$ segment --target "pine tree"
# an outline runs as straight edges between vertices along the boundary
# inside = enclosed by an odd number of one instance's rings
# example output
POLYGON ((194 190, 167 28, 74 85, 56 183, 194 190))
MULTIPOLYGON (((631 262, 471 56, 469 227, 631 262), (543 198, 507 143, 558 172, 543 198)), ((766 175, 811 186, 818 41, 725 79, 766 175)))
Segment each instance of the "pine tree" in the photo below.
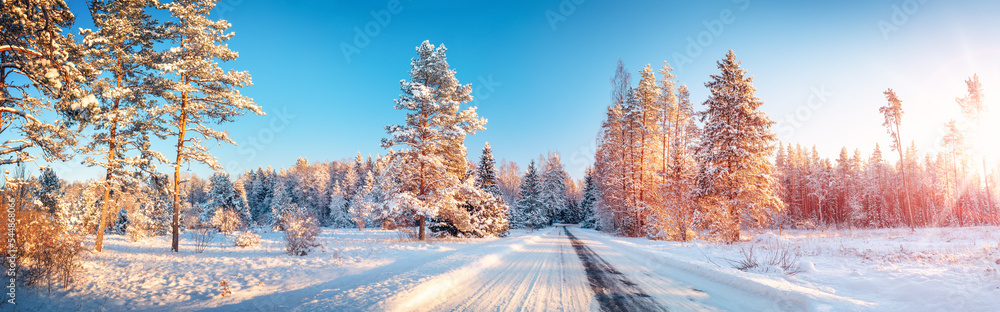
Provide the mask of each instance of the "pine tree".
POLYGON ((272 228, 277 231, 282 231, 289 216, 299 213, 301 209, 295 202, 293 193, 296 184, 294 180, 282 175, 276 185, 274 194, 271 202, 272 228))
POLYGON ((400 220, 406 219, 403 214, 393 202, 392 199, 399 191, 399 180, 396 175, 399 163, 394 161, 391 155, 395 152, 390 150, 387 156, 377 156, 373 163, 372 170, 374 177, 374 187, 372 191, 372 199, 374 204, 372 217, 376 224, 380 225, 385 229, 393 229, 401 225, 400 220))
POLYGON ((80 48, 71 35, 63 32, 72 26, 75 18, 64 1, 18 0, 3 2, 0 12, 0 125, 0 138, 0 165, 17 164, 34 161, 40 157, 48 161, 69 160, 72 155, 65 151, 77 143, 77 133, 69 129, 77 121, 86 120, 85 111, 94 106, 97 102, 93 94, 85 89, 87 68, 78 68, 78 64, 83 64, 80 48), (54 120, 41 120, 50 111, 54 111, 59 118, 54 120))
POLYGON ((210 182, 209 201, 204 204, 204 208, 199 218, 202 223, 209 223, 218 211, 230 210, 235 212, 239 217, 240 222, 245 225, 250 224, 252 219, 249 209, 242 197, 238 195, 236 187, 231 180, 229 174, 221 171, 213 174, 209 180, 210 182))
MULTIPOLYGON (((348 168, 341 183, 342 189, 346 200, 345 209, 350 205, 350 202, 353 198, 356 191, 362 182, 363 182, 362 177, 359 173, 363 169, 359 160, 354 165, 348 168)), ((359 154, 358 153, 360 159, 360 152, 359 154)))
POLYGON ((62 184, 58 177, 52 169, 48 167, 43 167, 38 180, 38 186, 35 190, 35 197, 38 198, 42 205, 41 205, 44 210, 51 214, 56 214, 62 205, 62 197, 64 193, 62 189, 62 184))
POLYGON ((652 212, 662 205, 657 189, 662 180, 655 173, 658 165, 662 164, 663 155, 660 142, 662 130, 662 121, 663 117, 660 113, 664 110, 657 106, 663 103, 659 101, 661 91, 657 85, 655 74, 648 63, 639 73, 640 80, 635 91, 635 97, 637 113, 638 138, 634 144, 637 155, 635 169, 637 178, 636 185, 636 199, 637 205, 634 212, 635 225, 631 236, 638 236, 645 235, 648 221, 652 212))
MULTIPOLYGON (((89 110, 88 122, 95 129, 90 142, 78 148, 78 152, 85 155, 84 164, 91 166, 99 166, 105 170, 105 197, 101 209, 103 217, 115 199, 109 197, 112 189, 128 190, 137 188, 144 182, 146 173, 156 171, 152 159, 166 160, 160 153, 150 150, 149 133, 153 126, 148 115, 154 104, 149 98, 162 92, 162 84, 153 67, 158 54, 152 46, 164 37, 163 29, 157 20, 151 18, 146 10, 155 6, 155 2, 149 0, 103 1, 87 2, 96 30, 82 29, 84 48, 88 67, 95 71, 109 73, 95 78, 91 85, 99 103, 89 110)), ((101 252, 104 232, 99 231, 95 243, 95 250, 101 252)), ((104 226, 105 220, 102 216, 100 228, 104 226)))
POLYGON ((774 149, 775 136, 769 129, 774 123, 759 109, 763 102, 755 96, 751 77, 745 77, 746 71, 742 69, 733 52, 729 51, 724 59, 717 64, 721 74, 711 76, 712 80, 704 85, 710 89, 710 97, 705 103, 706 109, 701 115, 701 119, 705 124, 698 153, 696 157, 700 165, 697 193, 702 208, 706 213, 709 226, 718 233, 724 242, 734 242, 739 239, 740 229, 745 223, 761 225, 780 208, 780 202, 773 192, 773 166, 769 159, 774 149))
POLYGON ((349 207, 348 212, 352 220, 359 230, 359 231, 368 226, 372 223, 372 219, 374 207, 375 204, 372 197, 372 192, 374 188, 374 177, 371 171, 367 171, 363 180, 362 185, 355 193, 349 207))
POLYGON ((665 132, 669 133, 666 151, 662 182, 660 188, 663 193, 663 205, 667 210, 655 220, 649 220, 650 224, 657 225, 648 233, 652 237, 673 239, 684 241, 692 239, 688 233, 694 222, 695 207, 694 202, 695 179, 697 172, 697 165, 694 159, 700 131, 695 123, 695 115, 693 106, 689 99, 690 95, 686 85, 682 85, 679 89, 677 100, 673 101, 674 105, 669 111, 667 126, 665 132))
POLYGON ((595 228, 597 224, 596 208, 598 199, 600 195, 600 191, 594 179, 594 173, 593 169, 588 167, 585 171, 585 176, 583 193, 583 197, 580 204, 582 227, 587 228, 595 228))
POLYGON ((483 149, 480 161, 476 168, 475 185, 479 192, 471 192, 464 197, 468 198, 467 204, 473 208, 471 215, 473 234, 478 237, 493 236, 505 236, 510 226, 508 216, 510 207, 504 200, 501 194, 501 190, 497 180, 495 162, 488 141, 483 149))
POLYGON ((347 210, 349 201, 343 187, 342 188, 338 182, 331 193, 331 198, 329 210, 331 214, 329 218, 331 221, 331 226, 335 228, 345 228, 353 225, 353 221, 351 220, 349 212, 347 210))
POLYGON ((80 195, 68 205, 67 209, 60 210, 57 214, 57 218, 62 225, 70 229, 87 229, 86 233, 91 233, 96 229, 99 216, 99 210, 98 205, 100 201, 99 186, 100 182, 87 182, 81 188, 80 195))
POLYGON ((607 109, 606 117, 602 125, 602 130, 597 142, 598 149, 594 159, 595 181, 599 186, 601 194, 597 211, 600 228, 604 231, 620 234, 626 230, 626 220, 628 216, 630 201, 631 178, 629 160, 630 146, 632 142, 629 138, 629 129, 626 117, 626 111, 631 75, 625 70, 623 62, 619 59, 614 76, 611 80, 612 88, 612 102, 607 109))
POLYGON ((401 191, 394 200, 401 206, 413 211, 419 227, 419 239, 424 240, 425 218, 437 216, 440 210, 456 211, 458 205, 453 196, 466 169, 457 167, 466 163, 464 141, 466 135, 484 129, 486 120, 478 117, 474 107, 460 109, 461 105, 472 100, 470 85, 460 85, 455 77, 455 71, 450 68, 446 60, 446 48, 442 45, 436 48, 426 40, 417 49, 417 57, 411 60, 410 81, 400 81, 402 94, 395 102, 396 109, 408 111, 405 124, 385 127, 390 137, 382 139, 382 147, 387 148, 399 145, 404 148, 392 155, 402 162, 400 175, 402 182, 401 191))
POLYGON ((568 201, 566 197, 566 192, 567 188, 565 184, 566 174, 562 167, 558 154, 550 153, 545 164, 545 169, 542 176, 541 187, 539 195, 539 200, 542 206, 544 221, 547 225, 551 225, 555 220, 557 215, 568 209, 568 201))
POLYGON ((902 102, 891 88, 884 92, 888 102, 887 105, 880 107, 879 111, 884 115, 885 120, 883 124, 886 128, 892 139, 892 149, 898 152, 900 159, 899 163, 903 178, 903 185, 906 209, 908 218, 907 219, 908 226, 912 229, 914 228, 913 215, 911 205, 909 182, 905 179, 906 173, 905 162, 899 129, 903 112, 902 107, 902 102))
POLYGON ((247 203, 252 218, 257 224, 261 225, 270 224, 271 201, 275 192, 274 187, 274 171, 270 168, 266 171, 259 167, 256 171, 250 170, 247 175, 247 181, 243 186, 249 186, 247 193, 248 198, 247 203))
MULTIPOLYGON (((329 175, 327 171, 327 166, 316 164, 311 165, 306 158, 300 157, 296 162, 295 166, 289 169, 288 174, 295 177, 298 186, 295 190, 296 203, 302 208, 315 216, 325 216, 329 215, 328 207, 330 198, 327 192, 329 182, 329 175)), ((322 224, 328 224, 327 218, 318 218, 322 224)))
POLYGON ((242 95, 237 88, 251 85, 249 72, 227 71, 220 68, 217 60, 228 61, 236 59, 239 53, 230 50, 223 42, 232 38, 233 33, 224 33, 230 25, 226 20, 214 21, 207 19, 211 9, 215 6, 216 0, 176 0, 164 6, 176 20, 168 24, 167 31, 168 37, 176 46, 163 55, 163 61, 157 65, 162 72, 175 74, 175 79, 168 84, 167 102, 160 117, 167 119, 160 137, 176 137, 176 158, 170 165, 174 167, 174 204, 171 251, 177 252, 179 247, 180 211, 180 169, 183 163, 193 161, 203 163, 214 169, 221 169, 216 160, 201 143, 204 139, 233 143, 227 132, 213 129, 209 125, 231 121, 247 112, 264 115, 263 111, 249 98, 242 95), (189 133, 200 134, 188 137, 189 133))
POLYGON ((491 193, 498 198, 501 194, 500 187, 497 181, 496 164, 495 160, 493 157, 490 144, 486 142, 481 155, 480 161, 476 168, 476 186, 480 189, 491 193))
POLYGON ((170 215, 170 211, 168 207, 172 206, 172 198, 169 187, 170 181, 168 174, 157 173, 150 176, 144 188, 145 199, 141 205, 141 213, 148 222, 156 235, 165 234, 169 224, 170 215))
POLYGON ((118 211, 115 223, 113 228, 113 232, 118 235, 125 235, 128 231, 130 220, 127 209, 122 208, 118 211))
POLYGON ((533 159, 524 173, 523 180, 520 191, 520 198, 515 204, 511 218, 515 227, 536 229, 548 223, 545 219, 544 210, 544 206, 540 200, 541 186, 535 167, 535 163, 533 159))
POLYGON ((477 237, 489 237, 494 236, 501 237, 506 236, 510 227, 508 216, 509 212, 509 206, 499 197, 492 193, 480 190, 472 195, 468 203, 475 208, 471 214, 471 218, 472 234, 477 237))

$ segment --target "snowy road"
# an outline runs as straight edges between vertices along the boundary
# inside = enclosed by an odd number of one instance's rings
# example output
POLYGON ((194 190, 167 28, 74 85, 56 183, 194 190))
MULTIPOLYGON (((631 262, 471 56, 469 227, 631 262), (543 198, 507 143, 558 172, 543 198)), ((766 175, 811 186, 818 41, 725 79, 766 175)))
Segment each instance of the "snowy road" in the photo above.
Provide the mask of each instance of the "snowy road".
POLYGON ((83 260, 88 273, 80 276, 80 284, 70 289, 26 291, 15 309, 23 311, 128 310, 151 311, 488 311, 713 310, 738 311, 998 311, 996 298, 1000 295, 1000 248, 997 227, 920 229, 915 236, 907 229, 852 230, 822 233, 800 231, 780 237, 772 233, 757 234, 751 241, 732 245, 718 245, 704 242, 680 243, 621 237, 573 226, 556 226, 532 232, 517 229, 507 238, 433 240, 429 242, 399 241, 399 232, 325 229, 320 239, 324 247, 305 257, 285 255, 280 232, 263 233, 261 247, 236 249, 226 237, 203 253, 191 252, 192 244, 184 245, 180 254, 169 252, 170 240, 166 235, 135 243, 115 234, 107 238, 105 254, 83 260), (803 254, 798 275, 790 276, 771 269, 745 272, 726 266, 725 259, 739 259, 746 248, 756 246, 765 256, 768 250, 789 250, 803 254), (220 281, 226 279, 233 290, 226 296, 221 296, 220 281))
MULTIPOLYGON (((558 226, 544 229, 533 234, 468 245, 450 245, 456 249, 419 253, 381 267, 290 292, 255 298, 250 309, 263 311, 279 309, 301 311, 340 310, 397 311, 649 311, 722 310, 736 308, 766 309, 773 308, 773 304, 755 305, 753 299, 747 304, 714 306, 719 300, 702 291, 663 275, 664 270, 651 268, 648 261, 621 251, 623 246, 609 246, 612 242, 595 238, 579 228, 558 226)), ((241 304, 216 307, 221 310, 246 309, 248 301, 241 304)))

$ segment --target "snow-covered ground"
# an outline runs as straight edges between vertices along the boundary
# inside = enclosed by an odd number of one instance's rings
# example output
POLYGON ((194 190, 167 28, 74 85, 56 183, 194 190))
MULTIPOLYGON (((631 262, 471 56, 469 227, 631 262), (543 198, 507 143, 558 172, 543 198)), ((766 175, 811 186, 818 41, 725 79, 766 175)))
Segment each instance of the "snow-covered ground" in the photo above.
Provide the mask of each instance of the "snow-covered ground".
MULTIPOLYGON (((214 310, 236 311, 415 310, 503 310, 564 311, 599 310, 617 302, 658 305, 671 310, 964 311, 1000 311, 1000 227, 867 230, 790 231, 758 234, 746 243, 721 245, 704 242, 680 243, 618 237, 570 226, 548 228, 532 232, 515 231, 509 237, 496 239, 454 239, 425 242, 402 241, 395 231, 324 229, 321 238, 322 247, 303 257, 285 255, 281 233, 263 233, 261 247, 233 248, 232 238, 220 234, 204 253, 196 253, 189 237, 183 236, 180 254, 169 253, 169 237, 162 236, 134 243, 121 236, 108 236, 103 254, 88 254, 79 283, 70 289, 20 288, 17 311, 140 310, 167 311, 214 310), (733 269, 730 263, 744 258, 742 253, 752 249, 758 259, 785 254, 801 272, 789 277, 780 267, 764 265, 746 272, 733 269), (223 279, 228 282, 232 295, 221 296, 223 279)), ((3 304, 0 309, 13 310, 11 305, 3 304)))

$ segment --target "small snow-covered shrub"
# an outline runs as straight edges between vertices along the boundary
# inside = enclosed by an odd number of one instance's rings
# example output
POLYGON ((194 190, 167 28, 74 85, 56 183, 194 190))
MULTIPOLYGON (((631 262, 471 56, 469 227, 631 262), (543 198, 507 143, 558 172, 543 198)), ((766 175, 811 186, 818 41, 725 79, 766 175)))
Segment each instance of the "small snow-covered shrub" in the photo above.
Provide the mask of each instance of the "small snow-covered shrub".
POLYGON ((117 215, 113 230, 115 234, 120 235, 125 235, 128 229, 129 225, 129 217, 128 212, 125 208, 120 209, 117 215))
POLYGON ((195 248, 195 253, 202 253, 214 240, 216 232, 216 229, 208 228, 200 228, 189 231, 191 240, 194 242, 195 248))
POLYGON ((777 244, 765 247, 759 246, 752 244, 748 247, 743 247, 740 252, 743 258, 732 260, 733 259, 724 258, 732 267, 745 272, 770 273, 783 273, 790 276, 803 272, 799 265, 799 256, 790 250, 789 245, 785 244, 777 244))
POLYGON ((158 230, 152 219, 141 213, 136 212, 128 215, 128 221, 126 231, 127 236, 131 242, 135 242, 155 235, 158 230))
POLYGON ((237 211, 230 209, 220 209, 215 211, 211 221, 212 226, 216 227, 221 233, 230 233, 241 228, 243 224, 237 211))
POLYGON ((316 238, 320 231, 319 224, 316 219, 307 213, 303 212, 297 212, 286 216, 284 222, 284 236, 286 251, 289 255, 302 256, 307 254, 312 248, 317 247, 316 238))
POLYGON ((237 236, 235 242, 235 246, 240 247, 254 247, 260 245, 261 237, 257 234, 251 231, 244 231, 237 236))

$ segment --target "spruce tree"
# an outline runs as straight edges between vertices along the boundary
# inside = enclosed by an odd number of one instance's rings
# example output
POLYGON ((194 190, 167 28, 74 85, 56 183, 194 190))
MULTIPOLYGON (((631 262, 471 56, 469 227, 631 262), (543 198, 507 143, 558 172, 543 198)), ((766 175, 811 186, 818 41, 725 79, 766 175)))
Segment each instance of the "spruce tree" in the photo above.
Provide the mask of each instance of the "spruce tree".
POLYGON ((336 183, 336 184, 331 192, 331 198, 329 206, 331 226, 335 228, 345 228, 354 225, 347 210, 349 201, 346 194, 340 184, 341 183, 336 183))
POLYGON ((551 225, 559 214, 568 209, 568 201, 566 197, 566 190, 567 188, 565 184, 566 174, 563 168, 558 154, 550 154, 546 163, 541 182, 542 184, 539 196, 539 200, 543 208, 543 217, 546 224, 551 225))
POLYGON ((582 227, 587 228, 595 228, 597 223, 596 207, 600 194, 598 187, 594 179, 594 172, 592 168, 587 168, 586 170, 584 183, 583 196, 580 205, 582 223, 582 227))
POLYGON ((476 168, 476 175, 475 186, 478 191, 470 195, 469 205, 473 207, 471 219, 474 235, 479 237, 490 236, 505 236, 510 226, 508 218, 509 204, 503 200, 497 178, 495 164, 490 144, 486 142, 480 161, 476 168))
POLYGON ((773 179, 773 166, 770 159, 774 149, 775 136, 770 129, 774 123, 759 109, 764 102, 754 95, 755 89, 752 80, 740 66, 733 51, 729 51, 724 59, 717 63, 721 73, 711 76, 712 80, 704 85, 710 90, 709 99, 705 101, 706 110, 701 113, 701 121, 705 124, 697 157, 700 167, 696 192, 708 225, 725 243, 739 240, 740 228, 745 225, 763 225, 780 207, 780 201, 775 195, 771 186, 773 179))
POLYGON ((204 209, 200 215, 200 221, 208 224, 215 215, 217 211, 230 210, 235 212, 239 216, 241 224, 248 225, 253 221, 249 210, 245 202, 242 197, 238 195, 236 188, 230 178, 229 174, 221 171, 213 174, 209 180, 209 201, 204 204, 204 209))
POLYGON ((486 142, 481 155, 480 161, 476 168, 476 187, 493 194, 498 197, 501 195, 500 188, 497 181, 496 164, 489 142, 486 142))
POLYGON ((512 215, 513 222, 516 227, 537 229, 548 223, 544 214, 544 206, 540 200, 541 184, 535 168, 535 163, 533 159, 527 168, 523 177, 520 192, 520 198, 516 203, 512 215))
POLYGON ((52 169, 48 167, 43 167, 38 180, 38 186, 34 189, 35 196, 41 203, 44 210, 50 213, 55 214, 61 205, 61 198, 63 194, 61 182, 60 182, 58 177, 52 169))

